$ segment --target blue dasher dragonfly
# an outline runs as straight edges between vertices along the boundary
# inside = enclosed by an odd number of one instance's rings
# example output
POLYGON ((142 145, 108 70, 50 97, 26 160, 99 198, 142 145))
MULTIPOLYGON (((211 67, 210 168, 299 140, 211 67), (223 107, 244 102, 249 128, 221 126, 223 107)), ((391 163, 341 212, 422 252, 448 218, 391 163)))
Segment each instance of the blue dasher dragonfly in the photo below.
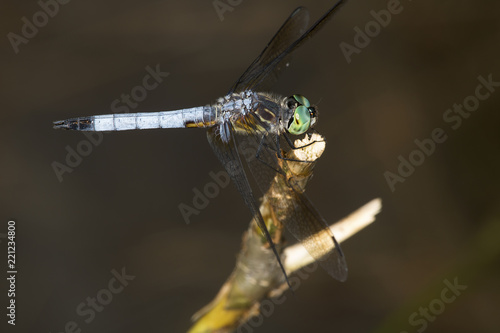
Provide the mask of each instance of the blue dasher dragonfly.
POLYGON ((114 131, 171 128, 207 128, 207 137, 210 145, 230 176, 274 253, 287 281, 286 273, 273 240, 261 214, 242 162, 242 141, 254 147, 254 155, 244 160, 258 187, 264 194, 277 175, 285 177, 280 189, 281 195, 273 200, 271 204, 276 214, 294 237, 303 244, 311 256, 333 277, 341 281, 347 279, 347 267, 344 255, 327 223, 292 179, 288 179, 281 163, 286 159, 282 153, 282 146, 286 144, 292 149, 296 149, 289 136, 302 136, 315 125, 317 118, 317 109, 303 96, 296 94, 289 97, 284 97, 257 90, 273 79, 287 64, 288 56, 308 39, 318 32, 344 2, 339 1, 308 29, 309 13, 303 6, 293 11, 261 53, 234 84, 226 95, 210 105, 170 111, 98 115, 74 118, 54 122, 54 128, 83 131, 114 131), (326 232, 331 236, 325 238, 318 235, 326 232))

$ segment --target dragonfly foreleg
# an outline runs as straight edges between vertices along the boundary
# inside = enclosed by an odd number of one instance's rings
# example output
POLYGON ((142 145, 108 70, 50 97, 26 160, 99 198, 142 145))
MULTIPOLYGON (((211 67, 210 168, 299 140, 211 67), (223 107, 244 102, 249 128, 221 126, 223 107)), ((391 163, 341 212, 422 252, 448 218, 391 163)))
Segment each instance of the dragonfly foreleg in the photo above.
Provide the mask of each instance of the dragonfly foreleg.
MULTIPOLYGON (((313 141, 309 143, 302 146, 295 146, 294 144, 291 140, 286 134, 287 133, 283 133, 283 136, 289 147, 293 150, 302 149, 307 147, 318 142, 319 141, 313 141)), ((284 157, 281 153, 279 138, 278 136, 277 139, 277 145, 278 149, 277 154, 278 158, 279 158, 283 160, 295 162, 310 163, 310 161, 301 160, 284 157)))
MULTIPOLYGON (((294 150, 306 148, 307 147, 318 142, 323 142, 323 140, 315 140, 307 144, 300 146, 295 146, 295 145, 291 139, 290 139, 286 133, 283 133, 285 140, 290 148, 294 150)), ((315 131, 317 133, 314 129, 311 130, 315 131)))

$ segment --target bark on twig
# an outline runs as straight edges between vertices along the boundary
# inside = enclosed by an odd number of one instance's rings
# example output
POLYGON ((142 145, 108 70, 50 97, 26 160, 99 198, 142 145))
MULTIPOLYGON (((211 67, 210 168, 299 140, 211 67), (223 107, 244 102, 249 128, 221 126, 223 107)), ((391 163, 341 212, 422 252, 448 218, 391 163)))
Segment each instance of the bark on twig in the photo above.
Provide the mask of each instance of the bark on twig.
MULTIPOLYGON (((213 301, 197 312, 192 318, 195 323, 188 333, 229 333, 259 313, 260 302, 267 298, 278 296, 289 287, 284 283, 284 278, 274 255, 260 231, 256 223, 252 220, 248 229, 243 236, 242 247, 233 271, 213 301)), ((273 197, 279 195, 280 183, 284 181, 282 176, 277 176, 274 183, 263 197, 260 210, 283 261, 287 274, 292 274, 298 270, 314 262, 314 260, 300 243, 284 248, 283 226, 274 213, 272 205, 273 197)), ((291 150, 286 157, 311 162, 307 163, 284 161, 283 169, 287 171, 287 177, 293 177, 297 185, 303 190, 311 176, 314 165, 325 149, 325 142, 319 134, 315 134, 294 145, 305 148, 291 150)), ((342 220, 330 226, 338 242, 342 242, 374 221, 376 214, 381 210, 381 199, 375 199, 342 220)))

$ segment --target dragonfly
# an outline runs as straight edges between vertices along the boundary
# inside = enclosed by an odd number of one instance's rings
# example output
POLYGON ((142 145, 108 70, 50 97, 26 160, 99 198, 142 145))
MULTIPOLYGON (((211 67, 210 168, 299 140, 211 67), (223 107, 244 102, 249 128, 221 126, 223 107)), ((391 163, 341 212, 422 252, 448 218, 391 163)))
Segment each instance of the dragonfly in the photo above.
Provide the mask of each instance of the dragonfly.
MULTIPOLYGON (((288 278, 274 242, 261 214, 252 188, 258 187, 264 194, 276 177, 287 177, 282 162, 287 159, 282 154, 283 141, 292 149, 296 148, 290 138, 307 134, 316 123, 318 116, 317 107, 313 106, 306 97, 296 94, 286 97, 260 90, 267 84, 274 81, 283 68, 287 67, 290 54, 319 31, 345 2, 341 0, 334 4, 321 18, 308 28, 309 13, 306 8, 300 7, 293 11, 260 54, 239 78, 226 95, 210 105, 170 111, 110 114, 72 118, 54 122, 54 128, 81 131, 113 131, 176 128, 206 128, 208 141, 215 154, 223 165, 253 216, 274 254, 287 282, 288 278), (242 142, 249 143, 255 148, 252 158, 243 158, 242 142), (253 176, 254 181, 251 186, 242 161, 253 176)), ((276 214, 284 219, 283 223, 288 230, 306 249, 313 258, 335 279, 345 281, 347 277, 347 267, 345 257, 328 224, 301 190, 291 181, 285 178, 279 190, 283 195, 271 202, 276 214), (318 236, 326 232, 329 237, 318 236)))

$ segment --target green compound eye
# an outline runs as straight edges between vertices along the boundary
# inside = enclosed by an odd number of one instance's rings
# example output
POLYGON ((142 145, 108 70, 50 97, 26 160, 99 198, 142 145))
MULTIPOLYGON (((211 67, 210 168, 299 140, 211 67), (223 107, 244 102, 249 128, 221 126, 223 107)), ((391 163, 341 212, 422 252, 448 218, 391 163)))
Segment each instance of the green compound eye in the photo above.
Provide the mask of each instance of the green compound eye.
POLYGON ((293 98, 300 104, 308 108, 310 107, 310 101, 309 103, 308 99, 301 95, 293 95, 293 98))
MULTIPOLYGON (((302 134, 308 130, 310 126, 311 118, 309 109, 305 106, 301 105, 296 108, 293 115, 288 124, 288 132, 294 135, 298 135, 302 134)), ((304 98, 305 101, 309 102, 304 98)))

